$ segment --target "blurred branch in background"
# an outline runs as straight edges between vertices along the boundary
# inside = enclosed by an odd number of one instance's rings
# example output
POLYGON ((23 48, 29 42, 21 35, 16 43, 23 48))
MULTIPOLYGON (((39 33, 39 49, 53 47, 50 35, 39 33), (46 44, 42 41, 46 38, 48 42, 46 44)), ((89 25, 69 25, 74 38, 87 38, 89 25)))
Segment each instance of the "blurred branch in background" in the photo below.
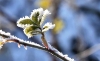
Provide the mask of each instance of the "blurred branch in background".
POLYGON ((98 51, 99 49, 100 51, 100 44, 97 44, 91 47, 92 48, 86 49, 86 50, 75 55, 74 57, 78 58, 78 61, 79 61, 85 58, 98 51))
MULTIPOLYGON (((54 21, 57 17, 58 18, 59 4, 60 6, 61 0, 52 0, 52 10, 53 8, 52 12, 52 16, 51 14, 52 18, 52 22, 54 23, 54 21)), ((61 51, 60 47, 59 47, 57 38, 57 34, 52 31, 51 34, 52 34, 52 38, 53 42, 52 45, 56 48, 61 51)))
MULTIPOLYGON (((51 13, 52 22, 55 23, 54 20, 58 18, 58 13, 60 6, 60 5, 62 1, 63 0, 51 0, 52 3, 51 7, 52 5, 52 15, 51 13)), ((60 44, 58 42, 58 38, 57 33, 56 33, 53 31, 51 31, 52 39, 52 45, 60 51, 61 51, 61 49, 58 44, 60 44)), ((57 61, 57 59, 53 58, 53 61, 57 61)), ((56 27, 58 27, 57 24, 56 27)), ((61 24, 61 26, 62 26, 62 25, 61 24)))

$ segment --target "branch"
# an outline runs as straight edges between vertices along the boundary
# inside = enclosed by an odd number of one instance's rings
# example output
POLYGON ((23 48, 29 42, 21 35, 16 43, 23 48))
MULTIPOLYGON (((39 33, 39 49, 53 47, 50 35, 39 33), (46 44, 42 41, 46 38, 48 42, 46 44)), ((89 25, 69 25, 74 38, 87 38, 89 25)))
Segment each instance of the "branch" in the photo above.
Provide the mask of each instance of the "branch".
POLYGON ((59 58, 64 61, 74 61, 74 59, 72 59, 69 57, 67 56, 69 55, 64 55, 56 49, 49 44, 49 48, 51 49, 48 49, 36 43, 28 41, 25 41, 14 36, 10 35, 10 33, 5 33, 4 31, 0 30, 0 45, 3 44, 7 43, 8 42, 14 42, 18 43, 19 47, 21 45, 26 46, 33 47, 46 51, 59 58), (2 43, 1 44, 1 42, 2 42, 2 43))
POLYGON ((82 52, 75 55, 75 56, 78 60, 78 61, 83 59, 84 58, 85 58, 99 50, 100 50, 100 44, 97 44, 88 49, 82 52))

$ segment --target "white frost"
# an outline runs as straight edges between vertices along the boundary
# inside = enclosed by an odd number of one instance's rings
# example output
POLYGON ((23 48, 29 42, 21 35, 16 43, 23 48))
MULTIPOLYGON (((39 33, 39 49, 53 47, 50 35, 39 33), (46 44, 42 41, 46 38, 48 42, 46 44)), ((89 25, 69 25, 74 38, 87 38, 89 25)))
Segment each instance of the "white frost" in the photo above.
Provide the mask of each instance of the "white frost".
MULTIPOLYGON (((38 44, 30 41, 25 41, 21 39, 16 37, 16 36, 10 35, 10 33, 6 33, 6 32, 4 32, 4 31, 0 30, 0 34, 2 34, 0 35, 0 41, 6 43, 7 41, 6 40, 9 40, 8 42, 11 42, 14 39, 14 40, 18 40, 19 42, 21 42, 21 43, 27 43, 34 46, 42 47, 41 45, 38 44), (1 35, 8 36, 7 38, 3 38, 1 35), (12 40, 10 41, 10 40, 12 40)), ((0 48, 2 48, 3 45, 0 45, 0 48)), ((25 47, 25 49, 28 49, 25 47)), ((23 45, 21 44, 21 45, 23 45)), ((20 47, 20 46, 19 46, 20 47)))
POLYGON ((19 22, 25 19, 31 19, 27 16, 26 16, 22 18, 20 18, 17 22, 17 24, 21 23, 19 22))
POLYGON ((43 32, 50 30, 48 29, 53 29, 55 26, 56 25, 49 22, 47 22, 43 27, 42 33, 43 32))
POLYGON ((7 36, 10 36, 10 33, 9 32, 5 33, 4 31, 0 30, 0 34, 3 34, 7 36))
POLYGON ((50 49, 59 55, 65 58, 69 61, 74 61, 74 59, 70 59, 72 58, 68 57, 67 53, 66 55, 64 55, 55 48, 48 43, 48 45, 49 49, 50 49))
POLYGON ((27 24, 23 25, 25 24, 17 24, 18 27, 23 28, 27 27, 28 26, 32 26, 34 25, 27 24))
POLYGON ((50 14, 52 14, 46 9, 43 13, 43 17, 42 15, 40 25, 42 25, 47 15, 48 16, 50 14))

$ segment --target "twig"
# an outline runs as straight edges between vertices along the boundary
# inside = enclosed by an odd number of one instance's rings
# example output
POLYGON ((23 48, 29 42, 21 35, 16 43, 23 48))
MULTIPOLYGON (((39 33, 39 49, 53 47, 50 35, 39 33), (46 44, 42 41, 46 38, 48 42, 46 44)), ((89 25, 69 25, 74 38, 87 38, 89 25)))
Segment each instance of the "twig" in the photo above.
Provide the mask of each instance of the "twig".
MULTIPOLYGON (((38 44, 33 42, 25 41, 14 36, 10 35, 10 33, 5 33, 4 31, 0 30, 0 36, 1 38, 0 39, 2 40, 2 37, 5 41, 6 39, 6 42, 15 42, 19 44, 17 45, 22 45, 26 46, 33 47, 46 51, 59 58, 64 61, 74 61, 74 59, 72 59, 69 57, 67 56, 69 55, 64 55, 54 48, 55 47, 49 46, 53 49, 48 49, 38 44)), ((1 41, 0 41, 0 42, 1 42, 1 41)))

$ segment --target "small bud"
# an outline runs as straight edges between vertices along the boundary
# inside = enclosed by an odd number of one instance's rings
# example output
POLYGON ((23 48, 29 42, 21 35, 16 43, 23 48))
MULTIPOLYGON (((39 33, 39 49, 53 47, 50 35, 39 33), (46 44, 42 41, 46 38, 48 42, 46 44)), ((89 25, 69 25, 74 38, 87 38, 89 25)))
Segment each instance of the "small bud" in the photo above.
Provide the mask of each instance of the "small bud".
POLYGON ((53 29, 55 26, 56 25, 49 22, 47 23, 43 26, 43 28, 42 32, 45 32, 49 30, 49 29, 53 29))

